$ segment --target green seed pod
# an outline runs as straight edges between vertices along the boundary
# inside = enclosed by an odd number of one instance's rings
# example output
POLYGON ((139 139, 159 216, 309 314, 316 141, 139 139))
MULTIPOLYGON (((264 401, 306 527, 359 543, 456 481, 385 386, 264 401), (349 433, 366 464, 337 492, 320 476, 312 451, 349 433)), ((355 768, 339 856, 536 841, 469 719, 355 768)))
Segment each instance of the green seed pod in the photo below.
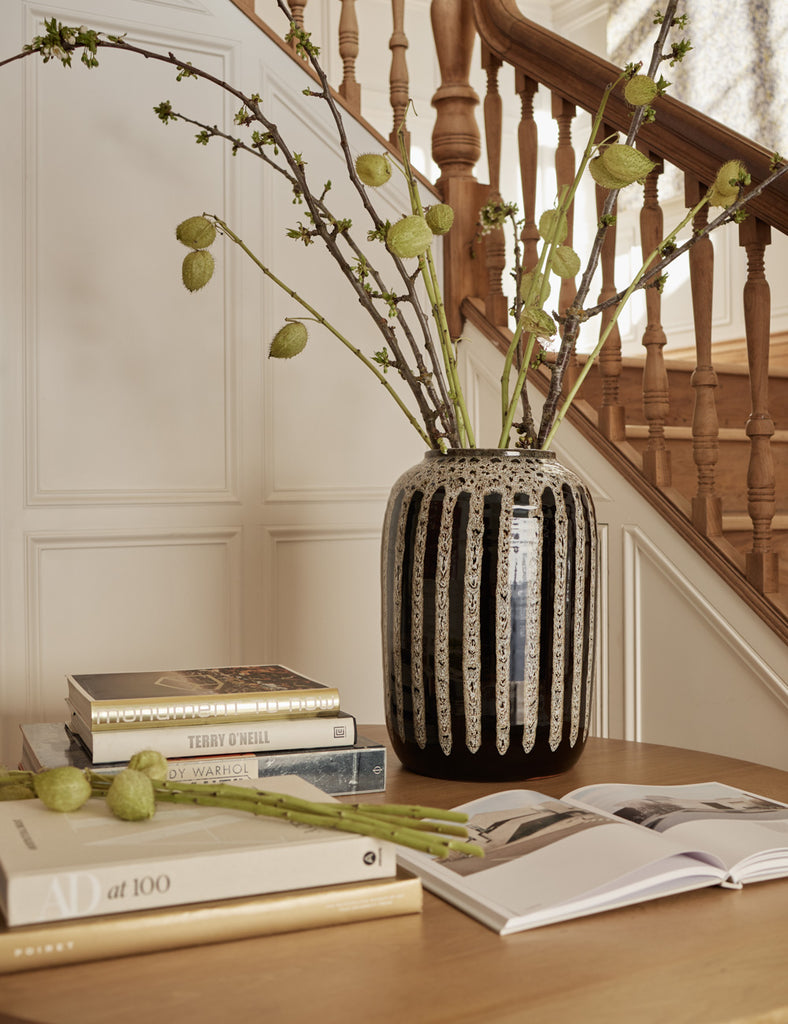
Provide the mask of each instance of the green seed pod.
POLYGON ((357 158, 355 164, 356 172, 363 183, 368 186, 379 187, 389 181, 392 171, 390 163, 386 156, 379 154, 363 154, 357 158))
POLYGON ((182 279, 185 286, 191 293, 205 286, 212 277, 214 269, 214 260, 211 254, 205 250, 197 250, 189 253, 184 259, 182 269, 182 279))
POLYGON ((184 245, 196 250, 207 248, 215 241, 216 231, 214 224, 203 216, 194 216, 183 221, 176 227, 176 238, 184 245))
POLYGON ((141 821, 152 817, 155 812, 155 798, 152 779, 144 773, 127 767, 114 777, 106 796, 107 803, 114 815, 126 821, 141 821))
POLYGON ((418 215, 407 216, 393 224, 390 228, 387 235, 387 246, 394 255, 404 259, 419 256, 424 253, 431 243, 433 234, 425 218, 418 215))
POLYGON ((621 143, 616 143, 605 148, 601 154, 602 162, 613 178, 622 180, 629 184, 639 180, 643 178, 654 169, 655 164, 634 147, 621 143))
POLYGON ((588 165, 590 173, 594 180, 599 186, 608 190, 620 190, 632 182, 614 177, 605 166, 601 157, 595 157, 588 165))
POLYGON ((529 305, 541 305, 549 297, 551 290, 550 284, 548 283, 542 299, 542 290, 544 286, 545 278, 541 273, 537 275, 533 270, 522 275, 520 289, 520 298, 529 305))
POLYGON ((556 324, 550 315, 543 310, 538 308, 527 308, 523 313, 524 333, 529 334, 534 334, 539 338, 550 339, 556 332, 556 324))
POLYGON ((308 338, 307 327, 300 321, 286 323, 277 333, 271 344, 269 351, 269 358, 288 359, 298 355, 305 348, 308 338))
POLYGON ((624 90, 624 95, 627 102, 633 106, 642 106, 650 103, 656 96, 658 92, 658 88, 655 82, 648 75, 634 75, 627 83, 624 90))
POLYGON ((441 203, 431 207, 425 212, 425 218, 430 229, 434 235, 444 235, 451 229, 454 218, 454 212, 451 206, 445 203, 441 203))
POLYGON ((551 264, 551 268, 556 275, 562 278, 572 278, 579 272, 581 263, 579 255, 569 246, 558 246, 554 251, 551 264))
POLYGON ((739 189, 738 182, 741 177, 749 177, 744 164, 738 160, 733 160, 725 163, 718 172, 710 192, 709 204, 713 206, 728 207, 739 198, 739 189))
POLYGON ((158 751, 150 750, 143 750, 132 756, 128 763, 128 767, 141 772, 146 775, 154 782, 162 782, 166 780, 168 775, 167 760, 158 751))
POLYGON ((540 219, 538 227, 539 234, 545 241, 560 243, 567 237, 568 231, 568 222, 565 214, 559 214, 559 210, 551 209, 544 212, 540 219))
POLYGON ((91 785, 84 772, 72 766, 63 766, 42 772, 34 776, 33 784, 36 794, 48 808, 54 811, 65 812, 77 811, 91 795, 91 785))

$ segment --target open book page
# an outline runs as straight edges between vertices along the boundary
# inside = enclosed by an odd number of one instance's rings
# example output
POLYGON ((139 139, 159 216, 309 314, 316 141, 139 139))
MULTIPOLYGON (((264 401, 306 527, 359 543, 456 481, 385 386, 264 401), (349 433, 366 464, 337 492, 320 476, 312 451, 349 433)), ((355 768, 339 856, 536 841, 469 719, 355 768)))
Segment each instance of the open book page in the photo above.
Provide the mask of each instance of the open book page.
POLYGON ((440 861, 425 854, 407 850, 398 851, 398 859, 406 867, 421 876, 424 886, 501 933, 516 931, 690 889, 719 884, 725 878, 725 867, 690 855, 675 840, 605 814, 529 791, 511 790, 481 798, 457 808, 469 814, 469 836, 485 849, 484 859, 455 855, 440 861))
POLYGON ((638 786, 622 784, 596 785, 573 791, 565 798, 578 805, 613 814, 681 843, 684 848, 712 851, 726 866, 733 884, 779 877, 788 874, 788 805, 717 782, 710 783, 681 786, 638 786))

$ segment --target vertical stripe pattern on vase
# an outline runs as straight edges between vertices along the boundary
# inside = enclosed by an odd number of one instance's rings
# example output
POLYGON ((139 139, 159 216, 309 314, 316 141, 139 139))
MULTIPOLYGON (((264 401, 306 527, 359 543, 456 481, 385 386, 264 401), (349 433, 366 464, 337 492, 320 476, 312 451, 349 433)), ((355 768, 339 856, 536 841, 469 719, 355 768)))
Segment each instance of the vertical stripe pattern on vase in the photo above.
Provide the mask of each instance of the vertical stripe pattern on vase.
POLYGON ((516 737, 524 757, 539 746, 552 750, 585 742, 589 726, 596 626, 597 548, 593 503, 586 487, 548 453, 492 452, 429 453, 423 462, 405 473, 393 488, 385 520, 382 546, 384 661, 387 723, 399 739, 422 748, 436 747, 447 757, 460 748, 472 754, 491 746, 500 756, 507 755, 516 737))

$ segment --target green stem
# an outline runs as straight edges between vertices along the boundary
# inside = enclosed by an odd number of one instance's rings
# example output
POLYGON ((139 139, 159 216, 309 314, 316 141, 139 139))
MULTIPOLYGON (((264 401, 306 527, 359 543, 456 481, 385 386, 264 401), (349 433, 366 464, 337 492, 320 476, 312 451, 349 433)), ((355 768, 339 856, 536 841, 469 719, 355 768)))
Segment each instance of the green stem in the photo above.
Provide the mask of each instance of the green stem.
POLYGON ((432 447, 430 440, 425 431, 377 366, 304 299, 271 271, 258 258, 221 218, 214 214, 206 214, 255 264, 266 276, 310 313, 313 318, 331 333, 364 364, 369 371, 373 373, 401 410, 427 447, 432 447))
POLYGON ((464 830, 450 834, 463 836, 463 841, 456 839, 441 839, 437 829, 421 828, 429 823, 411 822, 401 814, 385 815, 385 805, 378 805, 382 813, 372 814, 379 809, 371 805, 366 813, 360 814, 352 805, 316 803, 282 794, 261 792, 228 785, 208 787, 203 784, 174 784, 164 783, 154 789, 157 802, 228 808, 302 824, 361 834, 407 846, 443 858, 453 851, 479 856, 484 854, 476 844, 464 841, 468 835, 464 830))
MULTIPOLYGON (((450 400, 454 408, 461 447, 475 447, 475 439, 462 388, 457 371, 456 356, 452 340, 430 246, 426 251, 419 259, 419 268, 428 296, 434 321, 436 325, 446 374, 450 400)), ((398 132, 398 140, 413 213, 419 216, 424 216, 423 207, 408 156, 403 133, 401 128, 398 132)))
POLYGON ((601 332, 595 348, 588 356, 584 365, 578 373, 577 378, 568 392, 542 445, 543 450, 549 449, 550 444, 587 375, 617 322, 625 306, 656 258, 660 256, 666 244, 674 241, 677 235, 695 216, 708 201, 708 192, 687 214, 674 229, 648 256, 633 280, 621 296, 609 321, 601 332))
MULTIPOLYGON (((508 382, 515 353, 524 329, 532 303, 525 302, 511 343, 508 350, 501 379, 502 411, 502 426, 498 444, 499 449, 507 447, 521 393, 525 387, 531 359, 536 340, 536 332, 530 332, 515 386, 510 395, 508 388, 508 382)), ((538 262, 533 272, 533 277, 529 297, 533 294, 535 285, 541 275, 543 279, 541 284, 538 305, 540 310, 546 298, 549 281, 549 275, 553 254, 558 243, 558 235, 562 219, 568 212, 568 197, 573 195, 577 179, 573 190, 564 185, 561 191, 555 213, 553 230, 549 238, 544 239, 538 262)))

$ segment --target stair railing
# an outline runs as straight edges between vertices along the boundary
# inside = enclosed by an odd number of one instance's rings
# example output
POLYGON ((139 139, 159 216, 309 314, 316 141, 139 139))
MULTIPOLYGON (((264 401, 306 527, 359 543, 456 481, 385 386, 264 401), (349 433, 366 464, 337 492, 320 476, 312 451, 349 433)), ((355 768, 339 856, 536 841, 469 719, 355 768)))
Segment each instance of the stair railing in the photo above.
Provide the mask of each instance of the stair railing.
MULTIPOLYGON (((477 234, 479 209, 491 198, 499 198, 503 123, 499 73, 504 64, 514 68, 515 90, 520 107, 517 145, 521 181, 523 261, 526 269, 536 263, 539 134, 533 106, 538 92, 547 91, 558 132, 555 167, 558 188, 574 178, 575 162, 572 133, 578 110, 594 114, 607 86, 617 77, 618 68, 522 16, 514 0, 431 0, 430 14, 441 81, 432 101, 435 111, 431 153, 441 172, 435 187, 455 211, 454 227, 444 241, 444 293, 452 335, 460 336, 465 316, 482 308, 491 340, 504 345, 509 303, 502 283, 505 266, 502 232, 491 233, 480 244, 477 234), (471 84, 471 66, 478 37, 481 41, 481 60, 487 88, 482 103, 471 84), (483 137, 476 116, 481 106, 489 183, 481 183, 475 176, 483 137)), ((750 381, 750 409, 741 411, 751 449, 745 489, 753 544, 743 560, 723 540, 723 500, 718 492, 719 430, 716 398, 717 376, 712 357, 713 246, 707 238, 693 245, 688 256, 696 349, 695 368, 690 382, 695 394, 691 430, 697 482, 686 513, 697 533, 737 565, 756 592, 776 601, 782 620, 788 608, 779 596, 779 560, 773 544, 772 525, 776 510, 776 475, 770 442, 776 428, 769 409, 770 288, 764 268, 773 230, 788 235, 788 175, 749 203, 749 217, 739 227, 739 241, 746 254, 747 276, 742 296, 750 381)), ((659 99, 657 121, 643 126, 637 143, 656 165, 644 183, 640 224, 641 246, 646 255, 663 236, 659 188, 666 164, 678 169, 684 180, 686 207, 693 207, 728 159, 742 159, 756 185, 768 175, 772 153, 667 95, 659 99)), ((623 364, 620 332, 614 327, 597 361, 602 394, 596 409, 596 427, 607 441, 623 450, 653 488, 673 497, 669 420, 670 404, 661 293, 647 288, 642 401, 648 436, 640 461, 626 443, 626 411, 619 391, 623 364)), ((392 0, 390 95, 393 121, 388 141, 397 146, 397 129, 406 119, 409 88, 404 0, 392 0)), ((355 63, 361 43, 354 0, 342 0, 338 45, 344 75, 336 90, 352 113, 361 114, 361 87, 355 78, 355 63)), ((615 294, 616 227, 608 232, 601 255, 600 303, 615 294)), ((621 94, 614 93, 608 100, 601 137, 628 130, 631 114, 621 94)), ((290 1, 296 23, 308 26, 307 0, 290 1)), ((563 308, 573 299, 573 279, 564 282, 558 304, 563 308)), ((705 207, 692 222, 696 232, 708 222, 705 207)), ((232 0, 253 17, 255 0, 232 0)), ((606 193, 597 187, 597 212, 601 211, 606 193)), ((611 313, 600 316, 600 331, 611 313)))
MULTIPOLYGON (((518 147, 523 191, 525 266, 534 261, 538 131, 532 108, 536 91, 547 90, 558 129, 555 165, 558 188, 571 182, 575 172, 572 129, 577 109, 595 113, 606 87, 617 75, 619 69, 523 17, 513 0, 434 0, 433 8, 440 4, 442 16, 434 25, 438 55, 451 53, 457 45, 449 26, 472 7, 486 69, 509 63, 515 70, 515 86, 523 104, 518 147)), ((747 508, 752 525, 752 546, 741 566, 751 584, 761 595, 776 595, 779 589, 779 563, 771 535, 776 508, 776 476, 770 441, 776 429, 769 410, 770 289, 764 265, 773 230, 788 234, 788 181, 784 177, 749 204, 749 216, 739 227, 739 240, 746 253, 747 273, 743 302, 751 397, 750 410, 743 410, 750 449, 746 486, 747 508)), ((638 144, 657 165, 645 181, 640 222, 641 245, 645 256, 663 236, 659 184, 667 163, 683 174, 687 207, 703 194, 727 159, 742 159, 756 185, 768 175, 772 153, 668 96, 659 99, 656 122, 642 126, 638 144)), ((689 255, 697 359, 692 380, 696 400, 691 432, 698 483, 689 512, 693 526, 708 540, 719 544, 722 532, 722 506, 716 483, 719 446, 711 336, 713 253, 710 241, 694 245, 689 255)), ((667 429, 670 405, 660 291, 646 289, 647 322, 644 335, 643 408, 649 435, 642 457, 642 473, 654 487, 669 492, 672 482, 670 442, 667 429)), ((620 336, 614 330, 599 359, 603 395, 597 413, 597 427, 612 443, 624 440, 625 411, 618 393, 622 363, 620 336)), ((477 291, 452 291, 453 281, 447 281, 447 301, 456 309, 471 296, 484 300, 487 321, 503 327, 498 257, 494 247, 488 247, 487 279, 476 274, 477 291)), ((500 152, 497 75, 489 74, 484 104, 486 133, 491 189, 495 192, 500 152)), ((442 133, 440 106, 434 134, 442 144, 433 154, 442 171, 439 187, 449 194, 455 170, 450 132, 442 133)), ((626 132, 631 116, 622 95, 612 94, 606 109, 604 133, 626 132)), ((610 232, 602 255, 602 299, 614 294, 615 236, 610 232)), ((461 113, 453 109, 455 136, 472 137, 476 103, 465 97, 461 113)), ((563 309, 572 297, 573 281, 569 280, 558 302, 563 309)), ((705 210, 695 218, 695 230, 705 223, 705 210)), ((451 83, 458 98, 463 83, 451 83)), ((454 268, 454 279, 461 279, 462 271, 454 268)), ((599 206, 605 193, 597 188, 599 206)))

